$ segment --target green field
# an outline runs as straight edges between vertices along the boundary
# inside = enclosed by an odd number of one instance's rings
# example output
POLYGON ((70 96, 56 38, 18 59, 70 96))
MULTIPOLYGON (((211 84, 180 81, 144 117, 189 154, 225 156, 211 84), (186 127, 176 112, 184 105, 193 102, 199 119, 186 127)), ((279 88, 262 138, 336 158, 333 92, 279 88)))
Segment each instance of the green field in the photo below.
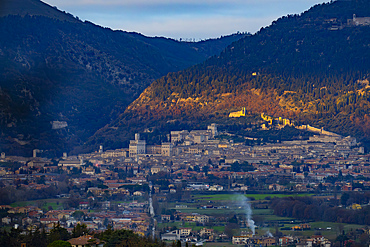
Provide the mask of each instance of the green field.
MULTIPOLYGON (((330 240, 334 240, 343 230, 346 232, 360 228, 366 227, 365 226, 353 224, 334 223, 332 222, 310 222, 311 228, 310 230, 301 231, 281 230, 284 234, 291 235, 310 236, 320 234, 324 236, 330 240)), ((284 227, 292 227, 298 224, 284 224, 284 227)), ((282 228, 281 226, 280 229, 282 228)))
POLYGON ((178 211, 186 213, 196 213, 206 215, 216 216, 219 215, 238 214, 241 214, 245 211, 240 209, 240 210, 222 209, 213 209, 191 208, 188 208, 184 209, 179 209, 178 211))
POLYGON ((197 194, 199 195, 194 195, 193 198, 199 200, 221 201, 236 201, 240 195, 243 195, 249 198, 253 198, 256 200, 265 200, 267 196, 268 197, 272 198, 277 197, 277 198, 301 196, 311 196, 314 194, 308 194, 301 193, 297 194, 219 194, 207 195, 203 195, 197 194))
MULTIPOLYGON (((252 218, 258 226, 265 225, 266 227, 256 229, 257 235, 265 235, 268 231, 274 234, 277 230, 286 235, 299 236, 311 236, 317 234, 321 234, 330 240, 334 240, 344 229, 345 232, 365 227, 360 225, 355 225, 326 222, 308 222, 311 226, 311 230, 299 231, 293 231, 289 228, 301 224, 296 219, 274 215, 271 209, 260 209, 261 206, 267 205, 269 200, 275 197, 281 198, 285 197, 306 196, 313 196, 313 194, 298 193, 294 194, 230 194, 223 193, 217 194, 209 194, 197 193, 192 195, 192 202, 176 203, 171 203, 167 206, 172 209, 176 209, 177 204, 185 205, 188 207, 176 210, 189 213, 195 213, 212 216, 216 218, 226 216, 232 217, 234 214, 242 218, 245 213, 245 203, 239 196, 243 196, 254 199, 250 199, 252 210, 252 218), (216 208, 202 208, 207 205, 212 205, 216 208), (290 230, 281 230, 287 228, 290 230)), ((227 222, 219 222, 217 221, 205 226, 197 226, 194 222, 190 223, 184 223, 178 222, 158 225, 159 229, 176 226, 177 228, 184 227, 189 227, 195 230, 199 230, 204 227, 211 228, 218 232, 224 232, 227 222)), ((229 243, 207 243, 206 246, 228 246, 229 243)))
POLYGON ((46 211, 49 210, 50 205, 54 210, 62 210, 64 209, 63 204, 66 199, 45 199, 41 200, 23 201, 16 202, 9 205, 13 207, 33 206, 39 207, 44 210, 46 211))
POLYGON ((205 242, 204 245, 206 247, 234 247, 237 245, 234 245, 230 242, 205 242))

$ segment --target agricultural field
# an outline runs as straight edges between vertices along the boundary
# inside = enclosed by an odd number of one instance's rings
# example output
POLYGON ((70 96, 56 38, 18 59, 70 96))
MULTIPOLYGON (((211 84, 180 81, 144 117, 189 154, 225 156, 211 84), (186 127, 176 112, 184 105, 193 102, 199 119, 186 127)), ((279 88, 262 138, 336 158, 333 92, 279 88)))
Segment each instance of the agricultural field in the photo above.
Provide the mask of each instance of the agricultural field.
POLYGON ((202 246, 207 247, 234 247, 237 245, 234 245, 230 242, 204 242, 206 243, 202 246))
POLYGON ((257 200, 269 200, 275 197, 281 198, 284 197, 308 196, 312 196, 314 194, 310 194, 299 193, 295 194, 222 194, 202 195, 193 195, 194 199, 202 200, 207 201, 205 200, 218 201, 233 201, 238 200, 239 195, 240 196, 244 196, 248 198, 252 201, 257 200))
POLYGON ((17 202, 10 204, 10 206, 15 207, 34 206, 39 207, 39 208, 44 210, 45 211, 52 209, 57 210, 63 210, 64 208, 64 206, 63 206, 67 199, 42 199, 42 200, 22 201, 17 202))
POLYGON ((281 230, 289 227, 289 228, 294 226, 298 224, 285 224, 281 227, 279 227, 279 230, 285 234, 289 235, 298 236, 303 236, 322 235, 329 239, 329 240, 333 240, 344 231, 347 232, 360 228, 364 228, 366 226, 361 225, 351 224, 347 224, 328 222, 310 222, 311 228, 310 230, 301 231, 283 230, 281 230))
MULTIPOLYGON (((158 230, 166 230, 182 228, 192 228, 193 231, 198 231, 204 227, 211 228, 217 233, 221 233, 225 231, 225 227, 228 223, 227 219, 236 216, 241 223, 246 219, 248 206, 252 211, 252 218, 255 222, 257 227, 256 232, 257 235, 264 235, 269 232, 273 234, 279 232, 285 235, 300 236, 310 236, 320 234, 324 236, 330 240, 334 240, 343 230, 347 232, 353 229, 361 228, 366 226, 325 222, 303 222, 296 219, 274 215, 272 210, 268 208, 269 201, 275 197, 281 198, 285 197, 308 196, 313 196, 313 194, 223 194, 199 194, 191 195, 191 199, 185 202, 171 203, 167 204, 168 208, 183 213, 196 213, 210 216, 210 222, 204 225, 194 222, 185 222, 177 221, 169 223, 157 223, 158 230), (312 229, 301 231, 294 231, 290 229, 302 223, 308 223, 312 229)), ((226 246, 228 243, 220 243, 220 246, 226 246)), ((241 228, 240 231, 248 231, 250 230, 241 228)), ((206 246, 214 246, 208 244, 206 246)))

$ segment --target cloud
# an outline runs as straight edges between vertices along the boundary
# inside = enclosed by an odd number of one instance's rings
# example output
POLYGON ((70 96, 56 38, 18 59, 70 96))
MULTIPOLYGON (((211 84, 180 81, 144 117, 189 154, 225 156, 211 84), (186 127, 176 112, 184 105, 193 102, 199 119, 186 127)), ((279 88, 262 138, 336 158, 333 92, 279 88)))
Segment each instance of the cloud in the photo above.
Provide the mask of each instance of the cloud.
POLYGON ((62 0, 45 0, 50 5, 57 5, 58 8, 69 12, 83 20, 88 20, 102 26, 129 31, 136 31, 151 36, 163 36, 177 38, 202 38, 217 37, 239 31, 255 32, 263 26, 269 25, 271 22, 281 16, 294 13, 300 13, 317 3, 324 2, 321 0, 62 0))
POLYGON ((288 5, 295 6, 293 5, 310 6, 313 4, 323 2, 322 0, 123 0, 66 0, 45 0, 46 3, 60 7, 79 7, 83 6, 87 8, 93 8, 99 6, 104 8, 115 7, 123 7, 131 9, 146 8, 173 8, 186 7, 187 9, 204 8, 212 9, 225 8, 232 9, 247 8, 253 6, 263 6, 267 10, 276 5, 288 5))
POLYGON ((259 27, 268 25, 270 22, 270 18, 243 18, 221 17, 211 17, 207 18, 192 18, 172 20, 159 20, 148 23, 146 22, 141 22, 116 24, 116 29, 122 29, 120 25, 132 26, 128 31, 132 31, 141 30, 141 33, 148 36, 161 36, 179 39, 180 38, 193 38, 198 39, 215 38, 227 34, 235 33, 239 31, 242 32, 249 31, 254 32, 259 30, 259 27))

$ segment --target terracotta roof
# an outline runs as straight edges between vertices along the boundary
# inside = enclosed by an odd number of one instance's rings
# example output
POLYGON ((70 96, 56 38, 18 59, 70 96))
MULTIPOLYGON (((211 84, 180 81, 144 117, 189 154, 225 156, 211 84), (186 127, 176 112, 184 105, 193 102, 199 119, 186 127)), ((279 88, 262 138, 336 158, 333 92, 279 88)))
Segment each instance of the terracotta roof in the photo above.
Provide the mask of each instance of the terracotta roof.
POLYGON ((85 235, 87 236, 81 236, 77 238, 74 238, 67 241, 72 245, 85 245, 90 243, 92 242, 88 242, 89 240, 94 239, 96 240, 96 244, 99 244, 100 242, 100 240, 90 235, 85 235))

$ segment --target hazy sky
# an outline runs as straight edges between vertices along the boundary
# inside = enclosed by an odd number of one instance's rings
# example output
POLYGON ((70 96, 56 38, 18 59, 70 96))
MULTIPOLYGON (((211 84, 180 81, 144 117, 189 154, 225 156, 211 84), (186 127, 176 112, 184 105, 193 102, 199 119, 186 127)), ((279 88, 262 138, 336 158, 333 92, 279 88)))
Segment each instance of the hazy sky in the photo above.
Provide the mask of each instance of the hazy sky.
POLYGON ((180 38, 190 38, 203 39, 221 36, 237 32, 249 32, 253 33, 259 30, 261 27, 269 25, 272 21, 284 15, 291 14, 298 14, 308 9, 315 4, 326 2, 321 0, 45 0, 44 2, 77 16, 82 20, 88 20, 96 24, 114 29, 138 32, 148 36, 161 36, 179 39, 180 38))

